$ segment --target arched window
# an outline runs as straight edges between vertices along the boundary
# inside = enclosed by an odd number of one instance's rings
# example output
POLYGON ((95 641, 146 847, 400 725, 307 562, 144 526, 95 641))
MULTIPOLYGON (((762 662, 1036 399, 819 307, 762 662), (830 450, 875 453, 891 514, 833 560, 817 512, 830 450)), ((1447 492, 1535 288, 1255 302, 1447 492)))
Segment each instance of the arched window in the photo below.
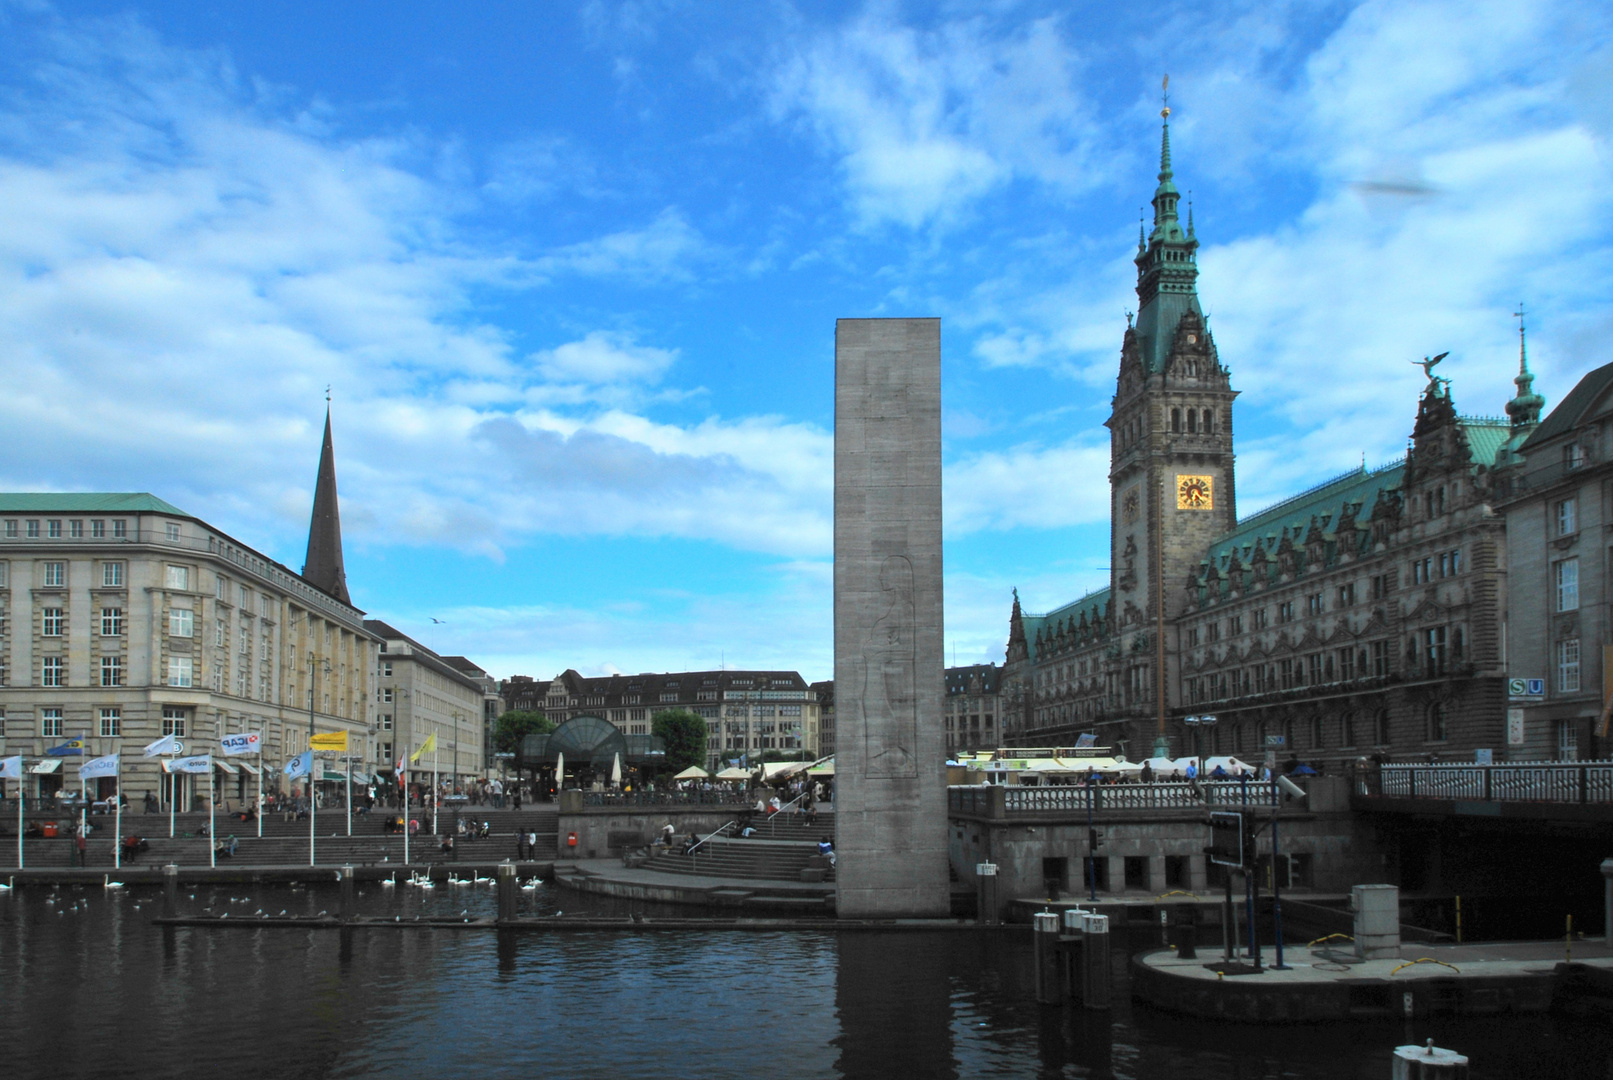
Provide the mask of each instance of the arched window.
POLYGON ((1341 719, 1341 747, 1354 747, 1356 743, 1355 727, 1356 723, 1355 715, 1351 712, 1345 712, 1341 719))
POLYGON ((1374 724, 1375 729, 1374 736, 1375 745, 1388 746, 1391 742, 1390 731, 1390 712, 1386 709, 1379 709, 1376 714, 1374 724))
POLYGON ((1213 433, 1213 414, 1211 409, 1204 409, 1202 415, 1201 428, 1204 434, 1209 434, 1213 433))
POLYGON ((1446 713, 1444 703, 1436 701, 1429 703, 1425 711, 1425 740, 1432 742, 1441 742, 1446 740, 1447 736, 1446 713))
POLYGON ((1172 407, 1170 415, 1171 417, 1171 429, 1173 433, 1181 433, 1181 411, 1179 407, 1172 407))
POLYGON ((1187 429, 1188 433, 1197 433, 1197 414, 1195 410, 1189 409, 1187 413, 1187 429))

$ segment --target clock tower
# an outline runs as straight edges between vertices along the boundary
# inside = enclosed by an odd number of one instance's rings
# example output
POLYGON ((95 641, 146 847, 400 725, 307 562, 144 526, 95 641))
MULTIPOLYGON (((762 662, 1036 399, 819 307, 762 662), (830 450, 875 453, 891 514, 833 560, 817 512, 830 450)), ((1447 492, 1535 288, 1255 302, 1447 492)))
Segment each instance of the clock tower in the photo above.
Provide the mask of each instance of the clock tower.
POLYGON ((1167 691, 1176 684, 1173 619, 1184 611, 1189 573, 1197 574, 1210 542, 1236 525, 1232 404, 1236 394, 1221 363, 1197 294, 1196 239, 1190 205, 1185 231, 1179 216, 1180 195, 1173 181, 1167 107, 1163 109, 1161 164, 1153 200, 1153 230, 1145 236, 1140 228, 1136 257, 1138 308, 1134 325, 1128 317, 1111 417, 1111 597, 1119 667, 1116 679, 1122 712, 1133 720, 1134 747, 1150 747, 1157 721, 1172 704, 1167 691))

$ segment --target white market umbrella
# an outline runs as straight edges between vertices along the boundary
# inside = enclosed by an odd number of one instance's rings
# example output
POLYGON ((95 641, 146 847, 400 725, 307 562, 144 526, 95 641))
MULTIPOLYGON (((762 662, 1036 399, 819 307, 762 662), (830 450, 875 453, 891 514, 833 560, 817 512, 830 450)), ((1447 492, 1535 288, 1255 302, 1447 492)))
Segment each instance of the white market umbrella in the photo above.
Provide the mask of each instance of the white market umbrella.
POLYGON ((1254 766, 1242 761, 1234 756, 1207 756, 1204 760, 1204 765, 1201 771, 1201 777, 1213 773, 1218 766, 1229 776, 1235 777, 1240 770, 1251 777, 1258 776, 1258 769, 1254 766))
POLYGON ((710 778, 711 774, 699 766, 692 765, 677 774, 672 778, 675 780, 698 779, 710 778))
POLYGON ((563 790, 564 766, 564 757, 563 752, 558 752, 557 757, 555 771, 557 791, 563 790))
POLYGON ((615 786, 620 786, 622 778, 622 774, 620 754, 613 755, 613 763, 611 773, 611 783, 615 786))
POLYGON ((742 769, 731 766, 720 771, 715 775, 715 779, 726 781, 747 781, 750 777, 750 773, 742 769))

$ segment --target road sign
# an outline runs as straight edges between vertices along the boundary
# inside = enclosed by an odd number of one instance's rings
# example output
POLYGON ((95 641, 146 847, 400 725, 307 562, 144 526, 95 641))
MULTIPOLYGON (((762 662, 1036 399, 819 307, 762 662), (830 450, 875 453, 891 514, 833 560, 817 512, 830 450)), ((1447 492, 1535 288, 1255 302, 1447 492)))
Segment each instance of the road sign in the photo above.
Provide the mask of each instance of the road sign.
POLYGON ((1286 746, 1286 734, 1269 734, 1265 736, 1264 745, 1268 748, 1276 749, 1286 746))
POLYGON ((1241 812, 1214 812, 1210 814, 1211 836, 1211 845, 1207 850, 1209 861, 1219 865, 1242 868, 1244 864, 1244 839, 1243 816, 1241 812))

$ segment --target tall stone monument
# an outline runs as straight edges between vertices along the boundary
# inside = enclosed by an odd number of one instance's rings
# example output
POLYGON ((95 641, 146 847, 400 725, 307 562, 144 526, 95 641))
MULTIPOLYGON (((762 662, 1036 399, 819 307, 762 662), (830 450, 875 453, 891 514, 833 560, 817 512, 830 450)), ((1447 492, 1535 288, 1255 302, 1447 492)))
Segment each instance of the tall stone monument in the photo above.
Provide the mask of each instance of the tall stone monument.
POLYGON ((939 319, 838 319, 836 330, 834 611, 836 720, 836 792, 837 908, 842 917, 926 917, 950 913, 942 704, 944 687, 939 319))

